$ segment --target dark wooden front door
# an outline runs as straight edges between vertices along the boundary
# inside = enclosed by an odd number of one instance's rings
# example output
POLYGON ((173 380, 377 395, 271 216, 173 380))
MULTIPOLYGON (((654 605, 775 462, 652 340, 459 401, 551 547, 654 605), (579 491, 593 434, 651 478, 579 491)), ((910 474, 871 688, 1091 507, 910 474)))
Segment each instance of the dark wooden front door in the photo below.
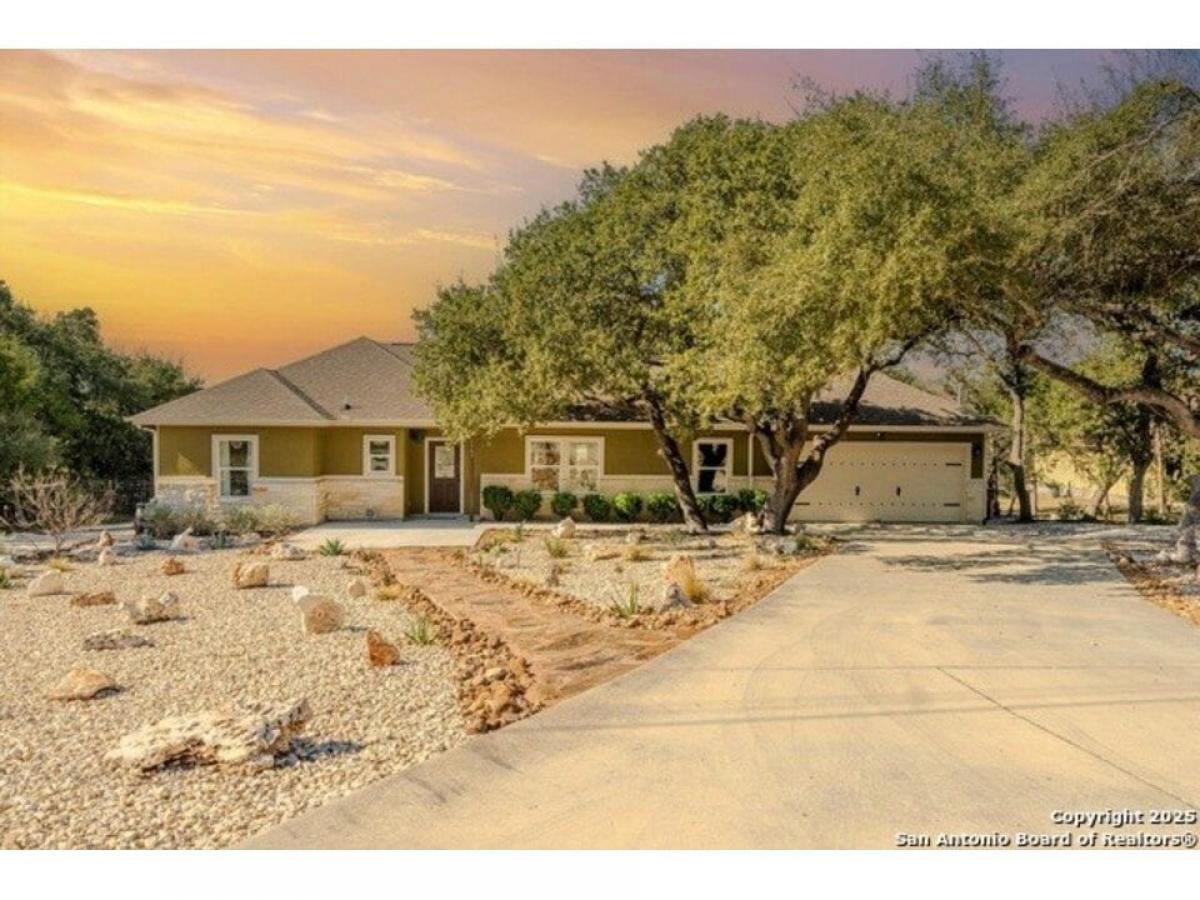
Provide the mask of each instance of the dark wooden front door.
POLYGON ((460 513, 462 466, 460 447, 455 443, 439 440, 430 440, 427 445, 428 499, 428 513, 460 513))

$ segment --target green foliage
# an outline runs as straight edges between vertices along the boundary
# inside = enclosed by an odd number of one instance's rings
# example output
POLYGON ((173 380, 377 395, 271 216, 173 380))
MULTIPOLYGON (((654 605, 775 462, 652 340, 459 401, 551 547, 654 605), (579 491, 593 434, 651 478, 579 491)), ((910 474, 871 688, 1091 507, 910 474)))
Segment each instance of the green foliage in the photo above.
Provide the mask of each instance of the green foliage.
POLYGON ((639 494, 628 492, 621 492, 614 495, 612 499, 612 508, 621 521, 627 522, 636 520, 643 510, 643 499, 639 494))
POLYGON ((631 582, 628 586, 626 597, 616 597, 610 606, 612 610, 620 619, 627 619, 637 615, 643 611, 639 598, 639 588, 636 582, 631 582))
POLYGON ((140 551, 151 551, 157 549, 157 544, 154 533, 148 531, 142 531, 137 534, 134 543, 135 547, 140 551))
POLYGON ((1085 519, 1085 510, 1071 498, 1065 498, 1060 500, 1057 508, 1057 518, 1061 521, 1080 521, 1085 519))
MULTIPOLYGON (((96 314, 85 307, 42 318, 13 297, 7 285, 0 281, 0 479, 8 477, 19 464, 38 469, 57 462, 83 478, 117 482, 119 487, 151 478, 150 436, 126 421, 126 417, 196 389, 201 382, 185 373, 180 364, 151 356, 120 354, 103 343, 96 314)), ((132 509, 128 492, 117 490, 118 501, 124 498, 125 513, 132 509)))
POLYGON ((552 537, 547 537, 544 541, 545 548, 550 557, 556 559, 566 558, 570 553, 569 543, 565 539, 552 537))
POLYGON ((711 522, 729 522, 742 507, 737 495, 726 493, 699 494, 697 498, 702 512, 707 520, 711 522))
POLYGON ((167 539, 172 537, 180 530, 175 512, 169 505, 157 502, 150 502, 143 506, 140 519, 143 527, 157 539, 167 539))
POLYGON ((341 556, 346 553, 346 548, 341 540, 334 538, 328 538, 319 546, 317 551, 319 555, 328 557, 341 556))
POLYGON ((746 488, 736 491, 736 496, 740 510, 756 514, 762 511, 766 504, 768 497, 767 491, 759 489, 753 489, 746 488))
POLYGON ((281 536, 295 530, 298 524, 298 519, 294 512, 286 507, 279 504, 269 504, 258 508, 258 520, 257 531, 265 537, 272 538, 281 536))
POLYGON ((6 568, 0 565, 0 590, 12 588, 14 586, 12 578, 6 568))
POLYGON ((489 485, 483 488, 482 497, 483 505, 492 515, 496 521, 503 521, 504 517, 513 506, 514 500, 514 495, 511 489, 502 485, 489 485))
POLYGON ((435 627, 427 617, 421 616, 413 621, 404 632, 407 639, 410 643, 420 646, 428 646, 434 644, 437 639, 437 632, 435 627))
POLYGON ((230 506, 222 511, 221 526, 223 530, 236 535, 246 535, 259 532, 260 524, 260 513, 257 507, 247 504, 230 506))
POLYGON ((541 493, 535 490, 528 489, 516 492, 513 496, 513 510, 520 521, 528 521, 536 517, 542 505, 543 499, 541 493))
POLYGON ((679 502, 672 492, 657 492, 649 495, 645 505, 648 516, 655 522, 664 523, 678 520, 680 516, 679 502))
POLYGON ((551 500, 551 508, 555 516, 559 518, 565 518, 571 515, 574 511, 578 502, 577 496, 571 492, 559 491, 555 492, 551 500))
POLYGON ((601 493, 590 493, 583 496, 582 501, 582 507, 589 520, 596 522, 605 522, 611 519, 613 511, 612 503, 608 497, 601 493))

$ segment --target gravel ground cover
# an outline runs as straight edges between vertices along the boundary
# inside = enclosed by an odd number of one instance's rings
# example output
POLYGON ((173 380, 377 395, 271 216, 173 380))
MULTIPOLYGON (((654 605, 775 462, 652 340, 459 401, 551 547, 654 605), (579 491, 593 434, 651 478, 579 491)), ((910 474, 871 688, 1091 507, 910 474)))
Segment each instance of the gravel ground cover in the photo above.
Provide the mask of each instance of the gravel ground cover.
POLYGON ((456 696, 453 658, 445 647, 412 645, 403 639, 411 620, 403 605, 347 596, 355 564, 343 557, 317 557, 288 562, 270 559, 271 585, 235 591, 230 574, 236 561, 249 558, 234 549, 179 556, 188 572, 170 578, 161 574, 164 552, 125 554, 115 567, 75 561, 65 575, 67 595, 27 597, 23 585, 44 566, 21 566, 12 586, 0 593, 0 841, 5 848, 177 848, 226 846, 461 742, 466 735, 456 696), (144 775, 103 758, 124 735, 169 715, 227 708, 232 702, 276 702, 304 696, 314 711, 295 753, 267 771, 256 773, 213 766, 164 768, 144 775), (71 606, 71 593, 107 591, 126 601, 171 590, 180 597, 183 619, 135 627, 119 605, 71 606), (291 586, 303 585, 336 598, 347 610, 347 626, 332 634, 304 635, 291 586), (110 674, 122 689, 87 701, 55 701, 46 696, 69 670, 81 664, 110 674), (152 647, 84 652, 81 642, 92 633, 125 627, 154 641, 152 647), (374 628, 401 648, 402 664, 384 668, 367 666, 365 630, 374 628))
POLYGON ((1200 572, 1195 565, 1167 562, 1157 558, 1159 553, 1171 547, 1170 532, 1130 536, 1105 542, 1104 547, 1122 573, 1139 591, 1145 598, 1200 626, 1200 572))
POLYGON ((539 586, 553 585, 555 589, 606 610, 636 593, 639 604, 653 608, 662 601, 665 565, 675 554, 692 558, 698 579, 711 590, 706 602, 717 603, 735 598, 753 575, 788 566, 794 558, 775 555, 768 538, 754 538, 729 532, 720 532, 709 535, 690 535, 681 528, 666 526, 619 530, 592 530, 578 526, 573 538, 557 540, 544 531, 525 531, 518 540, 513 529, 498 529, 487 534, 471 557, 474 562, 492 567, 500 573, 515 580, 539 586), (640 543, 630 543, 630 532, 641 535, 640 543))

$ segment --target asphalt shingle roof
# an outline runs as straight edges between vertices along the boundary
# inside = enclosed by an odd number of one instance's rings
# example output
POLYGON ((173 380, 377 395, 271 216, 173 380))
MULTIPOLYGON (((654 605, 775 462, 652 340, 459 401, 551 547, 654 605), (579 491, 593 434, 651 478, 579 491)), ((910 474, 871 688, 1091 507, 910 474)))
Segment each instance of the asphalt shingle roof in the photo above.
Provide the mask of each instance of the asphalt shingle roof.
MULTIPOLYGON (((379 342, 362 337, 276 369, 258 369, 137 414, 130 420, 138 425, 335 425, 339 423, 433 423, 433 412, 427 403, 416 395, 412 381, 412 344, 379 342)), ((965 412, 953 399, 933 394, 880 373, 872 376, 854 424, 889 426, 985 426, 991 421, 965 412)), ((847 375, 834 380, 813 405, 813 422, 826 425, 835 419, 852 381, 847 375)), ((579 410, 572 418, 588 421, 616 421, 636 418, 636 414, 579 410)))

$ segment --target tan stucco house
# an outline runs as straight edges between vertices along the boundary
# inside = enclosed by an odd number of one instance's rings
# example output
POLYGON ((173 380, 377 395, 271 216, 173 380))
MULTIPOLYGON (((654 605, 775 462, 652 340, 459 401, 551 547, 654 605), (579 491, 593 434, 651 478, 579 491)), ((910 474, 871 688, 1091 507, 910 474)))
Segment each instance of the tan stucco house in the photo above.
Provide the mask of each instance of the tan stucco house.
MULTIPOLYGON (((573 493, 672 490, 672 480, 647 422, 582 420, 547 423, 535 429, 503 428, 495 437, 458 444, 441 437, 430 408, 413 390, 412 344, 379 342, 363 337, 277 369, 259 369, 138 414, 131 421, 153 432, 155 495, 159 501, 175 504, 282 504, 304 521, 444 515, 481 515, 482 488, 491 484, 573 493)), ((877 374, 866 392, 858 419, 845 440, 831 450, 821 475, 803 494, 793 514, 798 520, 976 522, 984 520, 990 423, 964 413, 954 401, 877 374)), ((770 487, 770 468, 750 432, 733 423, 705 431, 684 447, 698 490, 705 492, 770 487)), ((830 422, 837 412, 836 400, 818 404, 816 422, 830 422)), ((833 386, 829 398, 844 395, 844 387, 833 386)))

